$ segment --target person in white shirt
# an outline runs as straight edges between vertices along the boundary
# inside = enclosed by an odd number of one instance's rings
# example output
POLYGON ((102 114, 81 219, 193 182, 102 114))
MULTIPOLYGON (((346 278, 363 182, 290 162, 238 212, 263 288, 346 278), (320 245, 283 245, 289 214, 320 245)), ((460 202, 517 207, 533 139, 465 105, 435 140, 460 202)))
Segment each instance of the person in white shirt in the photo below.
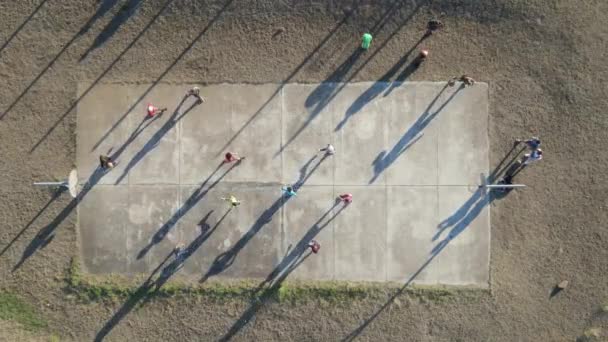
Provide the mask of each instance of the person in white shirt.
POLYGON ((325 147, 320 149, 319 151, 321 152, 325 152, 326 155, 331 155, 335 154, 335 149, 333 145, 329 144, 325 147))
POLYGON ((524 166, 528 165, 534 162, 536 162, 542 160, 543 156, 543 154, 542 149, 538 148, 530 153, 524 154, 524 156, 522 162, 524 166))

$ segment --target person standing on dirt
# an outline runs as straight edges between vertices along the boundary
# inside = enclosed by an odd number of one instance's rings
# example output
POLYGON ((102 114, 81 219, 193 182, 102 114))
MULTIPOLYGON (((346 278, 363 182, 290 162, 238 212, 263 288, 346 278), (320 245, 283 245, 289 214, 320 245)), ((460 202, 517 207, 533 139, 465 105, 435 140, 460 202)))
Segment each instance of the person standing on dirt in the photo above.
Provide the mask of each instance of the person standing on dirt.
POLYGON ((526 166, 532 163, 542 160, 543 156, 543 154, 542 149, 538 148, 535 150, 531 151, 531 153, 524 154, 522 161, 523 166, 526 166))
POLYGON ((465 86, 470 86, 474 85, 475 81, 472 77, 465 75, 463 75, 459 77, 455 77, 449 80, 448 83, 449 86, 454 86, 457 80, 458 81, 463 82, 465 86))
POLYGON ((443 23, 441 21, 434 19, 430 20, 429 20, 427 24, 427 32, 425 33, 425 37, 431 36, 434 33, 438 31, 444 27, 443 23))
POLYGON ((541 140, 537 137, 533 137, 530 139, 526 140, 516 139, 516 141, 514 141, 518 144, 523 142, 523 143, 527 144, 525 145, 531 150, 529 151, 533 151, 538 150, 541 144, 541 140))
POLYGON ((115 164, 109 156, 101 155, 99 156, 100 164, 101 168, 105 170, 110 170, 114 168, 115 166, 115 164))
POLYGON ((424 49, 422 49, 416 57, 413 62, 412 61, 414 67, 417 68, 428 58, 429 52, 428 50, 424 49))

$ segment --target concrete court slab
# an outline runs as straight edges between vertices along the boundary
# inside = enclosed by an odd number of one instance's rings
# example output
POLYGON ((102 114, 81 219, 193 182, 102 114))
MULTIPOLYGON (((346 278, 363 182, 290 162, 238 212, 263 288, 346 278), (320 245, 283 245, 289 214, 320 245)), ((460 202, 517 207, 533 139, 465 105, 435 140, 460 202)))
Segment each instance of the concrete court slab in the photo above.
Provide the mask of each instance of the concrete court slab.
POLYGON ((283 183, 290 184, 301 178, 301 172, 308 173, 314 169, 313 173, 306 179, 306 184, 313 185, 333 185, 334 173, 334 158, 327 158, 315 168, 318 163, 312 163, 311 159, 317 155, 322 155, 318 150, 328 144, 335 144, 333 130, 332 102, 325 106, 320 103, 323 99, 319 98, 323 94, 319 92, 321 85, 294 84, 283 88, 283 114, 282 118, 283 146, 281 155, 283 159, 283 183))
POLYGON ((386 222, 386 187, 352 186, 346 187, 335 187, 336 193, 350 192, 357 201, 350 204, 334 219, 335 269, 335 278, 342 280, 377 281, 386 281, 386 253, 387 249, 386 222), (355 203, 365 206, 365 210, 361 210, 355 203))
POLYGON ((337 205, 335 200, 336 196, 332 187, 322 186, 310 186, 284 205, 285 212, 283 229, 285 233, 284 248, 287 260, 297 260, 310 252, 306 246, 313 239, 321 243, 321 249, 317 255, 312 254, 303 261, 291 274, 289 278, 330 280, 335 279, 335 268, 333 255, 335 251, 333 221, 341 212, 341 205, 337 205))
POLYGON ((126 273, 128 269, 127 265, 130 258, 126 244, 127 234, 130 225, 128 204, 129 188, 120 186, 119 187, 99 185, 87 192, 78 206, 78 223, 80 228, 80 243, 84 269, 93 274, 116 273, 126 273))
POLYGON ((265 278, 290 251, 288 246, 301 240, 318 219, 332 220, 315 236, 323 246, 319 254, 308 257, 289 277, 305 279, 371 281, 402 281, 413 275, 450 232, 458 232, 414 281, 419 283, 468 284, 487 286, 489 258, 489 213, 486 202, 471 197, 481 173, 488 170, 487 105, 487 85, 480 83, 471 88, 445 87, 445 83, 420 82, 392 85, 368 82, 351 84, 215 85, 200 87, 206 103, 193 106, 193 97, 182 102, 184 92, 192 85, 98 85, 78 104, 77 163, 81 185, 98 165, 98 155, 108 149, 119 150, 119 165, 101 178, 78 206, 84 268, 93 273, 147 273, 161 263, 179 241, 194 248, 179 275, 198 279, 207 273, 213 278, 265 278), (281 200, 280 185, 306 180, 295 199, 281 200), (147 103, 169 108, 163 116, 142 123, 147 103), (433 242, 439 223, 462 212, 476 212, 440 232, 433 242), (334 197, 343 192, 354 193, 355 201, 351 206, 331 208, 334 197), (238 165, 220 165, 227 149, 248 157, 238 165), (232 210, 219 198, 233 192, 244 204, 232 210), (317 149, 329 142, 335 145, 338 154, 324 159, 317 149), (169 227, 144 255, 139 254, 163 227, 169 227))
MULTIPOLYGON (((374 100, 367 102, 368 93, 375 91, 375 85, 368 83, 363 83, 346 86, 338 94, 334 100, 334 113, 337 124, 335 129, 335 145, 337 152, 335 158, 335 175, 337 184, 352 185, 369 184, 374 177, 374 163, 377 159, 379 152, 386 149, 386 134, 385 123, 393 108, 393 99, 389 97, 377 96, 374 100), (353 100, 361 102, 353 108, 353 100)), ((385 184, 385 174, 380 172, 374 184, 385 184)))
POLYGON ((200 113, 194 113, 183 118, 181 124, 181 178, 183 184, 198 184, 210 174, 218 162, 222 160, 225 153, 230 151, 246 157, 241 168, 242 172, 227 175, 226 181, 279 182, 281 177, 281 157, 274 157, 281 145, 281 98, 278 84, 253 86, 229 85, 214 85, 203 88, 203 92, 206 102, 200 106, 200 113))
MULTIPOLYGON (((192 241, 201 234, 201 225, 207 225, 212 232, 196 250, 192 257, 188 259, 184 266, 184 274, 200 277, 210 271, 212 276, 235 278, 264 278, 275 267, 282 252, 281 228, 282 224, 282 202, 278 186, 264 186, 252 187, 246 183, 220 184, 209 191, 204 199, 192 204, 192 208, 179 220, 179 230, 183 232, 185 241, 192 241), (233 193, 243 203, 239 206, 230 210, 230 205, 219 198, 233 193), (208 220, 202 220, 209 214, 208 220)), ((192 193, 193 187, 182 187, 182 200, 192 193)))

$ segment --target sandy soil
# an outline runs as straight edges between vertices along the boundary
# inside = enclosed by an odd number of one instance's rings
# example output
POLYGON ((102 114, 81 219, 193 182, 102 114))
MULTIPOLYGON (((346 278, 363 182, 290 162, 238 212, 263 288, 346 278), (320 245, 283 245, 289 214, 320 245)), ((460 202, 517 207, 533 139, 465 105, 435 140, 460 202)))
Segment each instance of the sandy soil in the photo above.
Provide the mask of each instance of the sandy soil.
MULTIPOLYGON (((518 180, 530 186, 492 204, 492 228, 491 293, 438 303, 402 296, 375 316, 389 298, 361 300, 338 306, 313 301, 299 305, 270 303, 259 308, 247 325, 236 333, 235 340, 338 340, 352 336, 371 341, 571 341, 590 327, 602 327, 608 335, 608 316, 597 311, 608 299, 608 179, 604 171, 608 165, 607 68, 605 60, 608 12, 608 1, 486 0, 391 1, 387 0, 256 0, 197 1, 193 0, 18 1, 0 0, 0 110, 0 175, 0 249, 0 288, 15 292, 39 309, 50 322, 49 330, 67 340, 82 341, 93 339, 123 302, 80 304, 65 294, 63 276, 76 249, 75 213, 64 211, 70 200, 64 194, 53 201, 50 192, 30 185, 35 180, 64 177, 74 165, 77 82, 280 82, 365 81, 396 78, 399 74, 389 72, 422 35, 427 19, 442 14, 446 29, 421 44, 431 50, 430 59, 408 79, 440 81, 465 73, 490 84, 490 112, 491 162, 496 165, 510 148, 513 138, 540 134, 546 154, 542 162, 522 172, 518 180), (344 65, 365 29, 375 31, 373 48, 351 64, 344 65), (54 231, 54 238, 43 248, 37 248, 36 233, 54 231), (566 290, 549 300, 552 287, 565 278, 571 283, 566 290), (364 329, 357 330, 369 317, 374 318, 364 329), (139 4, 138 8, 121 7, 124 3, 139 4), (30 256, 13 272, 25 253, 30 256), (42 1, 37 13, 26 20, 42 1)), ((112 341, 211 340, 224 336, 250 305, 244 301, 213 302, 200 297, 155 300, 127 314, 107 337, 112 341)))

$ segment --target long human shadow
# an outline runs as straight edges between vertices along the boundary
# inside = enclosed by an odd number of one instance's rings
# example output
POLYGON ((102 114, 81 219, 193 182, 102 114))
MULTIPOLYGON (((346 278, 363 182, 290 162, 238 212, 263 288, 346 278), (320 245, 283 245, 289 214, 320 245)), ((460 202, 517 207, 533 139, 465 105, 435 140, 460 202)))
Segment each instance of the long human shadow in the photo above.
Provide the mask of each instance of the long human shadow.
MULTIPOLYGON (((344 338, 342 342, 352 341, 360 335, 382 312, 392 304, 399 295, 401 295, 414 280, 431 262, 435 257, 439 255, 448 244, 467 228, 470 224, 480 213, 483 209, 491 203, 492 197, 490 193, 487 193, 485 189, 479 188, 477 192, 468 200, 451 216, 442 222, 444 229, 451 228, 447 236, 435 245, 431 251, 430 255, 420 268, 409 277, 401 288, 396 291, 387 301, 387 302, 363 323, 344 338)), ((441 232, 440 232, 432 239, 435 241, 441 232)))
POLYGON ((241 329, 245 327, 248 323, 257 313, 267 300, 273 296, 282 283, 292 271, 296 269, 311 253, 305 254, 308 248, 308 243, 337 217, 348 205, 344 203, 332 216, 325 220, 341 202, 336 201, 311 227, 306 233, 290 251, 268 275, 253 291, 254 297, 257 298, 253 303, 237 320, 228 331, 219 341, 227 341, 233 338, 241 329))
MULTIPOLYGON (((216 275, 223 272, 231 266, 234 262, 239 253, 256 234, 267 224, 271 222, 274 215, 289 201, 291 197, 282 195, 269 207, 260 215, 244 235, 228 250, 218 255, 213 262, 206 273, 202 277, 199 282, 203 283, 212 276, 216 275)), ((325 158, 322 158, 308 174, 302 178, 301 174, 297 184, 293 185, 294 190, 300 189, 306 182, 325 158)), ((314 158, 313 158, 307 162, 303 168, 305 170, 314 158)))
POLYGON ((178 56, 174 60, 152 83, 133 103, 110 128, 95 144, 92 149, 96 149, 110 134, 115 129, 124 121, 128 114, 132 112, 140 103, 156 86, 173 68, 192 48, 208 31, 212 27, 214 23, 218 21, 221 16, 234 0, 227 0, 210 21, 178 56))
POLYGON ((293 189, 297 192, 308 180, 314 173, 323 162, 328 158, 328 154, 324 154, 324 155, 320 157, 317 163, 312 167, 310 171, 308 171, 308 168, 313 161, 319 157, 318 155, 315 155, 310 159, 300 168, 299 173, 299 179, 292 185, 293 189))
POLYGON ((372 101, 378 96, 386 90, 385 96, 392 91, 392 85, 396 84, 396 82, 403 82, 408 77, 417 69, 418 65, 415 61, 411 61, 410 63, 397 78, 392 83, 391 80, 407 62, 413 52, 424 39, 424 37, 418 40, 397 62, 353 102, 346 111, 343 118, 334 129, 334 131, 338 131, 347 123, 349 119, 362 109, 366 105, 372 101))
MULTIPOLYGON (((90 85, 78 97, 59 118, 32 147, 28 153, 32 153, 54 130, 63 120, 78 104, 99 82, 135 44, 144 34, 155 21, 174 0, 167 0, 163 6, 131 42, 90 85)), ((98 144, 90 151, 92 151, 100 145, 98 144)))
POLYGON ((393 303, 394 303, 398 296, 404 293, 405 291, 417 277, 432 261, 441 251, 446 246, 444 245, 435 253, 431 254, 429 258, 422 264, 420 268, 415 271, 406 281, 379 309, 373 314, 368 318, 359 326, 341 340, 343 342, 349 342, 353 341, 385 310, 393 303))
POLYGON ((81 61, 85 59, 91 51, 97 48, 103 44, 110 38, 111 38, 121 25, 125 23, 137 10, 140 7, 143 0, 129 0, 124 4, 122 5, 118 12, 106 26, 102 30, 94 40, 92 44, 85 52, 81 57, 80 60, 81 61))
POLYGON ((345 86, 341 83, 363 53, 363 48, 357 47, 346 60, 337 67, 335 71, 316 87, 308 96, 304 104, 308 112, 308 116, 292 136, 283 144, 275 155, 276 157, 299 136, 321 112, 338 94, 345 86))
POLYGON ((94 341, 98 342, 103 340, 120 321, 137 306, 137 304, 147 296, 154 283, 154 277, 174 253, 170 252, 165 258, 151 273, 147 279, 130 295, 126 301, 120 308, 105 324, 96 335, 94 341))
POLYGON ((30 83, 0 116, 0 120, 11 111, 14 107, 29 91, 37 82, 55 63, 65 52, 79 37, 87 32, 96 20, 97 20, 112 8, 117 2, 117 0, 103 1, 101 5, 93 16, 89 18, 89 19, 81 29, 75 34, 72 37, 46 66, 30 83))
POLYGON ((54 238, 56 229, 70 214, 95 185, 108 173, 99 167, 93 171, 93 172, 83 186, 81 190, 55 218, 48 224, 41 229, 25 248, 20 259, 17 264, 13 267, 12 272, 14 272, 30 257, 37 251, 47 246, 54 238))
POLYGON ((282 90, 286 84, 292 80, 298 73, 311 59, 343 25, 345 25, 348 20, 353 14, 359 6, 360 0, 354 4, 352 9, 346 13, 342 18, 319 43, 300 63, 280 84, 274 92, 270 96, 252 115, 235 133, 223 146, 216 155, 216 157, 225 151, 233 142, 262 112, 282 90))
POLYGON ((173 214, 171 218, 166 221, 153 236, 147 245, 140 250, 137 255, 137 259, 140 259, 146 255, 149 251, 152 248, 163 240, 169 232, 186 213, 191 209, 202 199, 206 196, 208 192, 216 186, 232 169, 238 165, 238 162, 233 164, 211 184, 207 187, 209 182, 221 168, 224 164, 222 161, 216 168, 189 197, 177 211, 173 214))
POLYGON ((198 282, 202 283, 213 276, 222 273, 232 265, 240 252, 255 235, 266 225, 272 221, 273 217, 290 198, 285 196, 281 196, 268 208, 260 215, 246 233, 228 250, 218 255, 214 260, 208 270, 198 282))
POLYGON ((163 285, 176 273, 180 270, 187 259, 200 248, 202 244, 206 241, 219 226, 231 211, 230 207, 211 229, 206 222, 214 210, 212 210, 206 214, 201 225, 201 232, 185 249, 181 256, 177 256, 168 264, 164 266, 174 253, 172 250, 150 275, 127 300, 115 314, 111 317, 97 334, 94 341, 102 341, 120 321, 140 303, 143 305, 155 296, 163 285), (159 276, 154 280, 154 276, 160 272, 159 276))
POLYGON ((381 173, 389 167, 403 153, 415 142, 421 138, 421 134, 424 129, 451 101, 462 88, 462 86, 452 93, 449 98, 444 101, 441 106, 434 111, 430 111, 448 86, 447 84, 446 84, 430 103, 421 115, 396 143, 389 152, 383 151, 379 153, 372 163, 374 174, 368 183, 371 184, 379 177, 381 173))
POLYGON ((251 304, 247 309, 231 327, 227 333, 218 340, 222 342, 229 341, 244 327, 248 324, 248 323, 266 303, 276 296, 282 284, 289 275, 310 256, 312 252, 306 252, 308 253, 302 252, 295 261, 290 264, 278 277, 274 278, 271 285, 265 289, 256 291, 253 295, 254 299, 251 304))
POLYGON ((510 168, 513 163, 515 162, 518 157, 526 148, 525 146, 518 149, 518 144, 513 144, 511 148, 505 155, 490 174, 488 177, 488 182, 491 184, 495 182, 506 170, 510 168))
POLYGON ((15 241, 19 239, 40 216, 61 194, 65 192, 65 187, 61 187, 53 192, 52 196, 49 200, 38 212, 25 226, 0 252, 0 257, 13 245, 15 241))
POLYGON ((120 176, 115 180, 115 185, 120 183, 128 174, 130 170, 150 152, 160 144, 161 140, 168 132, 172 130, 182 117, 183 117, 200 103, 194 102, 182 113, 180 113, 181 106, 184 102, 183 98, 178 106, 167 120, 144 145, 131 159, 127 164, 120 176))
POLYGON ((30 14, 13 32, 9 37, 2 45, 0 48, 0 56, 2 52, 9 44, 14 38, 23 28, 33 17, 48 0, 42 0, 37 6, 30 14))
POLYGON ((332 206, 314 223, 305 234, 281 261, 258 286, 255 291, 259 291, 266 285, 272 284, 273 280, 280 276, 284 270, 289 269, 306 250, 308 247, 308 243, 313 239, 337 217, 349 204, 343 203, 339 200, 336 200, 332 206), (339 206, 338 210, 333 213, 328 219, 327 217, 339 206))
MULTIPOLYGON (((357 76, 361 70, 363 70, 367 65, 370 62, 374 59, 376 55, 380 53, 384 48, 401 29, 404 26, 410 21, 417 12, 422 5, 422 3, 417 3, 412 11, 407 18, 405 18, 397 28, 393 30, 391 34, 380 43, 379 47, 371 53, 369 57, 363 61, 359 67, 348 76, 341 86, 342 89, 357 76)), ((406 2, 398 0, 394 3, 398 3, 399 5, 393 12, 397 13, 406 2)), ((343 120, 334 130, 337 131, 347 122, 343 120)), ((385 20, 376 30, 380 31, 389 20, 385 20)))
MULTIPOLYGON (((311 92, 305 101, 304 105, 308 110, 308 116, 306 120, 286 142, 275 155, 276 156, 280 153, 304 131, 319 114, 344 88, 354 77, 376 54, 392 37, 411 17, 405 20, 393 34, 389 36, 379 50, 372 54, 370 58, 363 63, 363 65, 347 78, 347 76, 359 59, 365 52, 361 47, 356 48, 332 73, 311 92)), ((398 12, 405 2, 400 0, 397 0, 385 11, 381 17, 368 32, 375 36, 379 32, 383 29, 393 15, 398 12)))

